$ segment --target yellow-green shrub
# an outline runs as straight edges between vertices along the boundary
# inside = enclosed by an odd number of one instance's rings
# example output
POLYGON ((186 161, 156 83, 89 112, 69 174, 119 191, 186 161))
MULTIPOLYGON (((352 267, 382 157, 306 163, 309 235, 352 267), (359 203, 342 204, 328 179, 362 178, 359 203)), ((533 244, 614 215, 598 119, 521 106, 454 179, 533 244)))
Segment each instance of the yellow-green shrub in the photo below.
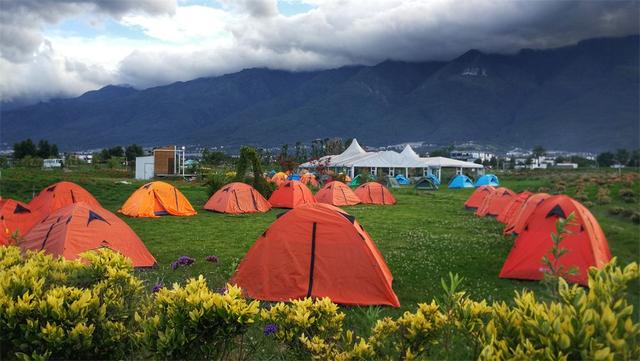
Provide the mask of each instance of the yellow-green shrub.
POLYGON ((623 269, 616 267, 615 259, 602 270, 589 269, 589 290, 574 285, 570 287, 561 279, 558 288, 560 300, 549 303, 540 302, 530 290, 518 293, 514 301, 515 305, 511 307, 502 302, 493 305, 490 319, 487 323, 481 338, 485 346, 479 358, 483 360, 539 359, 637 360, 640 356, 640 325, 632 320, 633 306, 629 304, 626 298, 626 290, 629 282, 638 282, 638 265, 634 262, 623 269))
POLYGON ((259 312, 259 304, 256 300, 249 302, 243 298, 240 288, 228 285, 226 291, 222 294, 211 291, 207 286, 205 279, 201 276, 196 279, 190 279, 184 287, 175 283, 171 289, 164 288, 157 292, 152 303, 143 315, 136 315, 136 320, 143 326, 138 338, 149 356, 159 359, 223 359, 234 349, 237 337, 244 334, 255 321, 259 312))
POLYGON ((17 247, 1 247, 0 252, 0 348, 2 358, 59 358, 66 359, 113 358, 122 357, 130 350, 133 313, 143 295, 142 282, 133 276, 131 263, 121 255, 105 250, 83 255, 89 263, 54 258, 43 253, 28 253, 22 258, 17 247))

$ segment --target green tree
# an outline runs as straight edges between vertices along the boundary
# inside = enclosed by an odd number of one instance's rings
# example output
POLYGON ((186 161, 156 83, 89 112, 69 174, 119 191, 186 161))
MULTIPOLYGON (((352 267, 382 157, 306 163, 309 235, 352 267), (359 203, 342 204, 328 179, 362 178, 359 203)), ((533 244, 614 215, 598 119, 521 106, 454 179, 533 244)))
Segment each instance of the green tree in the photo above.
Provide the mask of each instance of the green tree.
POLYGON ((205 149, 202 154, 202 163, 215 166, 220 166, 228 162, 229 158, 224 152, 216 151, 210 151, 207 149, 205 149))
POLYGON ((603 152, 598 155, 596 159, 597 159, 597 162, 600 167, 609 167, 615 163, 615 156, 613 153, 609 152, 603 152))
POLYGON ((632 151, 630 155, 629 161, 628 161, 627 165, 631 167, 640 167, 640 149, 635 149, 637 150, 632 151))
POLYGON ((144 153, 142 147, 136 144, 132 144, 128 146, 127 146, 125 150, 125 156, 128 161, 134 161, 136 157, 142 156, 144 153))
POLYGON ((546 155, 546 151, 545 148, 540 145, 536 145, 532 150, 532 153, 535 158, 538 158, 546 155))
POLYGON ((437 149, 431 152, 430 151, 430 156, 433 157, 450 157, 450 153, 454 150, 454 146, 453 145, 449 145, 449 146, 437 149))
POLYGON ((123 157, 124 155, 124 149, 120 146, 115 146, 111 148, 110 147, 108 151, 110 156, 113 157, 123 157))
POLYGON ((46 140, 40 140, 38 143, 36 155, 41 158, 45 159, 49 158, 51 151, 51 147, 48 141, 46 140))
POLYGON ((27 139, 25 140, 14 144, 13 149, 14 151, 13 156, 16 160, 20 160, 27 156, 34 157, 37 155, 37 150, 35 145, 31 139, 27 139))
POLYGON ((58 146, 55 144, 51 144, 50 149, 49 156, 54 158, 59 157, 59 153, 58 146))
POLYGON ((622 149, 617 149, 615 155, 615 159, 618 163, 622 165, 626 165, 629 161, 630 155, 629 151, 626 149, 620 148, 622 149))
POLYGON ((298 163, 306 162, 307 158, 307 153, 306 148, 299 140, 295 145, 295 158, 298 163))

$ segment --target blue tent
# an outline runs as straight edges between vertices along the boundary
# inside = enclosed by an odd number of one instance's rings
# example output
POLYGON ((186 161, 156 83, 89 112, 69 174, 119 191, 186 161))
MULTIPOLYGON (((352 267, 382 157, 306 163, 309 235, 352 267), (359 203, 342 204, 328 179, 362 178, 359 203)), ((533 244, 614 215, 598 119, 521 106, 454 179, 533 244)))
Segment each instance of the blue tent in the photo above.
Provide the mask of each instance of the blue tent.
POLYGON ((477 187, 485 185, 495 186, 499 186, 499 180, 497 176, 493 174, 486 174, 477 179, 475 183, 475 187, 477 187))
POLYGON ((429 174, 425 177, 428 179, 432 181, 434 185, 439 186, 441 183, 439 179, 433 174, 429 174))
POLYGON ((291 174, 288 176, 288 180, 294 180, 299 181, 301 178, 302 177, 298 174, 291 174))
POLYGON ((267 174, 269 178, 273 177, 276 173, 276 171, 274 170, 272 170, 267 173, 267 174))
POLYGON ((450 189, 473 188, 474 188, 474 184, 470 178, 464 175, 457 175, 449 182, 448 187, 450 189))
POLYGON ((410 184, 410 180, 408 179, 403 175, 400 174, 395 176, 396 179, 400 185, 406 185, 410 184))

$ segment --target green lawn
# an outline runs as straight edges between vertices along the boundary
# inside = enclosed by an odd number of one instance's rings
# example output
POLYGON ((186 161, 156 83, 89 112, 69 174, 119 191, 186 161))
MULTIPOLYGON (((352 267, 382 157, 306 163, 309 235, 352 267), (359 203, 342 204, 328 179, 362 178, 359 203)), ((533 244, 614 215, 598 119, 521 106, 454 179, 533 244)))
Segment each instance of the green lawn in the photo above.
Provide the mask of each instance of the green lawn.
MULTIPOLYGON (((526 289, 543 290, 538 282, 499 279, 497 276, 512 244, 512 239, 501 236, 502 225, 490 218, 479 218, 464 209, 463 203, 473 190, 452 190, 442 189, 438 192, 414 194, 411 189, 393 190, 399 204, 392 206, 347 206, 345 210, 356 217, 380 248, 394 276, 394 288, 402 304, 401 309, 381 308, 372 309, 346 308, 347 324, 357 328, 364 327, 372 312, 378 317, 389 315, 395 316, 406 310, 413 310, 418 302, 428 301, 441 294, 440 279, 452 272, 465 276, 464 287, 475 299, 510 300, 516 290, 526 289)), ((168 285, 203 273, 212 288, 222 288, 240 260, 257 238, 283 210, 276 209, 264 214, 234 216, 203 211, 202 207, 207 199, 206 188, 199 183, 174 182, 200 213, 192 217, 164 217, 157 219, 139 219, 122 217, 137 233, 157 259, 159 265, 157 269, 141 271, 141 276, 148 281, 150 287, 158 281, 168 285), (198 259, 194 265, 173 271, 169 265, 182 254, 198 259), (204 260, 207 255, 216 255, 221 260, 216 265, 204 260)), ((52 171, 10 169, 3 170, 0 186, 1 196, 28 201, 33 193, 56 181, 63 180, 74 181, 87 189, 108 209, 115 212, 134 190, 143 183, 128 178, 124 172, 87 169, 67 171, 52 171), (125 179, 132 184, 117 183, 125 179)), ((603 227, 613 254, 624 264, 638 260, 640 227, 627 217, 610 215, 608 210, 615 206, 638 212, 637 196, 640 192, 638 178, 631 184, 616 182, 599 186, 588 182, 585 191, 595 203, 596 188, 603 186, 610 189, 612 204, 590 206, 603 227), (625 203, 617 196, 620 187, 630 187, 636 192, 636 203, 625 203)), ((564 182, 567 193, 572 194, 579 179, 584 174, 579 172, 546 172, 509 175, 499 174, 504 185, 518 192, 527 189, 535 191, 542 187, 552 191, 564 182)), ((601 171, 587 176, 602 179, 611 176, 601 171)), ((631 296, 638 305, 640 290, 636 288, 631 296)))

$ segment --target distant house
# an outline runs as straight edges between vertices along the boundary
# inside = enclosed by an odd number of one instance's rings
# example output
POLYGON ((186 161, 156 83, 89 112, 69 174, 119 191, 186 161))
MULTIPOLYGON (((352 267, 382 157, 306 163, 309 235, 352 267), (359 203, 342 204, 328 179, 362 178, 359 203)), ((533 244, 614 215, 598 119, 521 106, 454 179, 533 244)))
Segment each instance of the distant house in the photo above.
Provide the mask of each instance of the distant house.
POLYGON ((43 162, 43 168, 45 169, 62 168, 64 164, 64 163, 63 159, 61 159, 57 158, 59 159, 44 159, 43 162))
POLYGON ((555 166, 555 168, 564 169, 576 169, 578 168, 578 164, 576 163, 556 163, 555 166))

